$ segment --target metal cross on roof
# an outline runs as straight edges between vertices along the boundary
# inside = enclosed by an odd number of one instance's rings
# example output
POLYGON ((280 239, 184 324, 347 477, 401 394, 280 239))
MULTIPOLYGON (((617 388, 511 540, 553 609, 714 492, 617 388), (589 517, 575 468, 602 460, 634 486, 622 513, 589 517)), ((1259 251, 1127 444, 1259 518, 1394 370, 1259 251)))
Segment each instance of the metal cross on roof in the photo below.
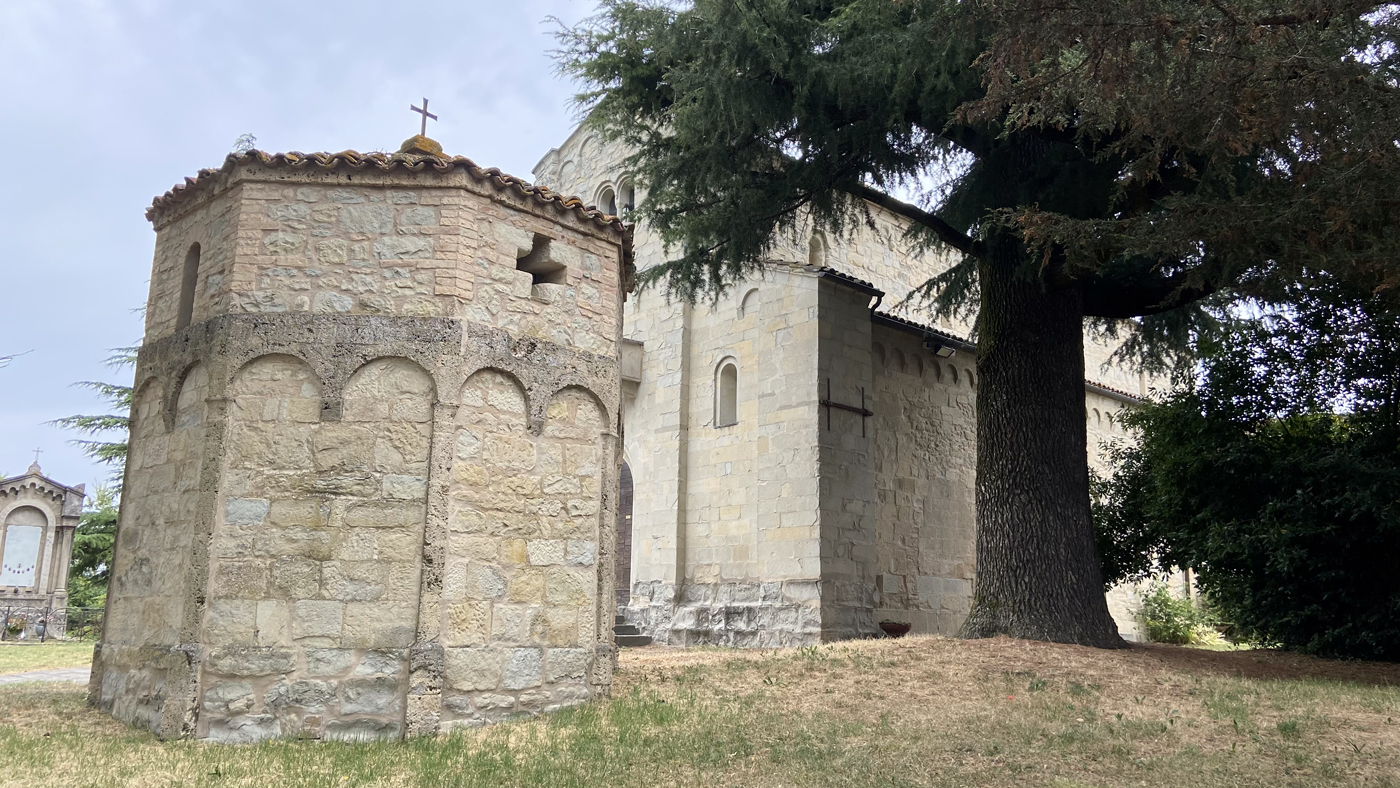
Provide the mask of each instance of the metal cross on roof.
POLYGON ((33 450, 35 454, 35 459, 34 461, 37 465, 39 457, 39 454, 41 454, 43 450, 37 447, 33 450))
POLYGON ((411 110, 422 115, 420 136, 426 136, 426 123, 428 119, 438 120, 438 116, 428 112, 428 100, 425 96, 423 99, 423 105, 421 109, 411 104, 410 106, 411 110))

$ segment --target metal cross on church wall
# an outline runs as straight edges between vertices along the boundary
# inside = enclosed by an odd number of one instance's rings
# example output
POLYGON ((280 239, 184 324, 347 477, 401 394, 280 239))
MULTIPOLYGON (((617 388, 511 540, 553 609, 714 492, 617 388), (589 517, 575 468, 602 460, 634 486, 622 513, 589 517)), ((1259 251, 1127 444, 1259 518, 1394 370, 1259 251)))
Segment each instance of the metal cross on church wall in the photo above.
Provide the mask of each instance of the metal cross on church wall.
POLYGON ((827 429, 831 429, 831 409, 835 408, 858 414, 862 417, 862 437, 867 437, 866 426, 866 419, 876 414, 865 407, 865 394, 864 387, 860 387, 861 397, 861 407, 836 402, 831 399, 831 382, 829 377, 826 382, 827 386, 827 397, 818 401, 820 406, 827 408, 827 429))
POLYGON ((410 105, 411 111, 422 114, 420 136, 426 136, 426 123, 428 119, 438 120, 438 116, 428 112, 428 100, 425 96, 423 99, 423 105, 421 109, 415 105, 410 105))

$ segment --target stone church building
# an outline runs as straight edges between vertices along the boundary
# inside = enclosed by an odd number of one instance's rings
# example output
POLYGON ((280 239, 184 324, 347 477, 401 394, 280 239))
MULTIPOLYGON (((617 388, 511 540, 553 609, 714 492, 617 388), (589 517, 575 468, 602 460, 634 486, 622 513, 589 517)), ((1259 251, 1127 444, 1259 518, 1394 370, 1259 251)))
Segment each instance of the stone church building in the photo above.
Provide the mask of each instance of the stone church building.
MULTIPOLYGON (((622 411, 624 463, 617 572, 619 609, 629 622, 660 643, 774 647, 873 635, 882 621, 907 622, 915 633, 955 633, 968 613, 975 567, 974 502, 975 425, 978 373, 966 323, 927 324, 903 301, 912 290, 951 263, 946 257, 914 255, 901 241, 907 221, 872 205, 875 226, 841 239, 814 232, 778 251, 779 261, 713 303, 676 304, 654 290, 633 294, 624 306, 622 411)), ((536 183, 624 216, 640 197, 623 166, 627 150, 582 126, 535 166, 536 183)), ((1148 382, 1139 372, 1106 364, 1113 347, 1086 337, 1085 409, 1091 453, 1122 434, 1115 416, 1145 392, 1148 382)), ((658 237, 640 225, 634 232, 638 271, 666 259, 658 237)), ((1134 638, 1131 589, 1115 589, 1109 603, 1125 637, 1134 638)))

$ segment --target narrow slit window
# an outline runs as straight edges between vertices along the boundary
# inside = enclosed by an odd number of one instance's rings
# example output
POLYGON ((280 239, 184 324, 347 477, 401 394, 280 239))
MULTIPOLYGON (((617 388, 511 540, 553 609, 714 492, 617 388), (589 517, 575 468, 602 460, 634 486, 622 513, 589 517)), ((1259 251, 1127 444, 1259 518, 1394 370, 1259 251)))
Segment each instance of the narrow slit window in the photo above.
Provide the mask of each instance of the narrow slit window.
POLYGON ((737 366, 732 362, 726 362, 721 365, 717 378, 717 386, 715 426, 720 427, 730 426, 737 423, 737 366))
POLYGON ((192 320, 194 300, 197 286, 201 249, 199 243, 191 244, 184 261, 179 306, 177 315, 176 330, 180 330, 189 326, 192 320))

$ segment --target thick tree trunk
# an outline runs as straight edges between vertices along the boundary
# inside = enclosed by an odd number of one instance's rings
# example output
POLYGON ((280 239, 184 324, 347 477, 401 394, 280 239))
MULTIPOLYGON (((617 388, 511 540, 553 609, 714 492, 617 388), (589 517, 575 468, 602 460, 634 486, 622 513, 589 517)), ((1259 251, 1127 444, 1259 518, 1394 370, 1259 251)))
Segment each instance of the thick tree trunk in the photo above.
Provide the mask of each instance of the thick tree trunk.
POLYGON ((990 259, 979 264, 981 298, 978 341, 977 460, 976 496, 977 562, 972 610, 962 630, 965 638, 999 635, 1102 647, 1124 647, 1107 607, 1091 521, 1088 477, 1081 294, 1073 287, 1048 292, 1039 281, 1015 273, 1020 244, 1004 236, 990 259))

